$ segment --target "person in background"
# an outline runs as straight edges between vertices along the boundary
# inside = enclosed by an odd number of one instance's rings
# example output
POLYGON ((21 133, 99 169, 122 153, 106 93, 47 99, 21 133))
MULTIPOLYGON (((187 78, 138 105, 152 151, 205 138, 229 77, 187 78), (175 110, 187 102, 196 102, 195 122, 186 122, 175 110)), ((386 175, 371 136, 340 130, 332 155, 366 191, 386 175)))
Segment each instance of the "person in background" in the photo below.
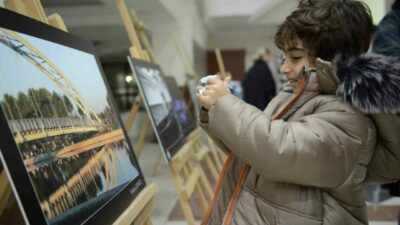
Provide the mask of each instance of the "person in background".
POLYGON ((392 9, 383 19, 378 26, 376 32, 374 36, 373 47, 373 52, 379 54, 394 57, 400 61, 400 0, 396 0, 392 5, 392 9))
POLYGON ((267 63, 270 59, 270 53, 269 49, 264 48, 260 48, 257 52, 253 58, 254 60, 254 64, 246 74, 242 83, 243 90, 244 96, 244 101, 256 107, 261 110, 264 110, 272 98, 276 95, 276 91, 275 82, 269 67, 267 63))
MULTIPOLYGON (((396 0, 392 5, 392 9, 382 20, 378 26, 376 32, 374 36, 373 45, 373 52, 379 54, 389 56, 394 58, 398 61, 400 61, 400 0, 396 0)), ((400 197, 400 181, 395 182, 382 185, 382 188, 387 189, 390 195, 400 197)), ((400 225, 400 211, 399 213, 398 220, 398 224, 400 225)))

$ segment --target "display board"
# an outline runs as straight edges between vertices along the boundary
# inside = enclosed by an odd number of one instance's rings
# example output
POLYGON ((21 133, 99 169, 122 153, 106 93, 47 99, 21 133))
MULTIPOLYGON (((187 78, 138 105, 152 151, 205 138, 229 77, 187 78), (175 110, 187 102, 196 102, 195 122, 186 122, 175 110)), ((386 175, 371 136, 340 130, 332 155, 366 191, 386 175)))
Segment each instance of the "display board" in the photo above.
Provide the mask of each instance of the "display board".
POLYGON ((0 141, 1 158, 25 220, 27 224, 41 225, 94 224, 112 224, 145 186, 145 182, 122 122, 116 111, 110 90, 106 82, 92 44, 67 33, 24 16, 0 8, 0 141))
POLYGON ((200 103, 196 94, 197 92, 198 80, 189 75, 186 75, 187 85, 187 89, 189 93, 190 97, 191 104, 193 104, 195 115, 197 117, 199 117, 200 113, 200 107, 201 109, 200 103))
POLYGON ((129 61, 135 78, 138 84, 139 89, 143 97, 145 105, 158 140, 163 151, 166 159, 168 161, 173 157, 185 141, 184 137, 184 133, 174 110, 173 99, 163 77, 164 77, 158 65, 140 60, 129 57, 129 61))
POLYGON ((168 88, 170 92, 172 99, 173 108, 178 119, 178 121, 182 128, 183 132, 185 136, 187 135, 196 128, 196 119, 192 112, 189 109, 185 101, 183 94, 181 90, 177 84, 175 78, 173 77, 165 77, 165 81, 168 88))

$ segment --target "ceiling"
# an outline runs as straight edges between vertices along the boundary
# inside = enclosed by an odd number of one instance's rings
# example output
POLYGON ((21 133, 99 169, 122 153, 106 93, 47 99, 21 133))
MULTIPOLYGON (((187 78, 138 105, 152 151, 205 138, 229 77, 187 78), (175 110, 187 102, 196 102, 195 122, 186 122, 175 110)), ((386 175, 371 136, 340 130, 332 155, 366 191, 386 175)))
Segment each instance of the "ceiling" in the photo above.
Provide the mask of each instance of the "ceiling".
MULTIPOLYGON (((47 14, 58 12, 64 20, 70 32, 86 39, 92 40, 96 45, 97 50, 102 60, 111 60, 120 58, 126 55, 130 44, 119 13, 114 0, 41 0, 47 14)), ((197 8, 201 10, 200 14, 204 16, 205 22, 209 35, 214 36, 270 35, 275 32, 275 28, 283 19, 286 14, 296 6, 298 0, 191 0, 196 2, 197 8)), ((128 8, 134 8, 141 20, 148 24, 154 23, 155 19, 160 20, 164 20, 169 17, 179 18, 175 15, 170 15, 168 9, 168 4, 166 0, 126 0, 128 8)))
MULTIPOLYGON (((180 7, 189 1, 193 1, 203 18, 209 36, 213 37, 258 36, 270 36, 275 32, 277 27, 284 19, 296 6, 299 0, 173 0, 126 0, 127 8, 134 8, 141 20, 142 20, 149 26, 151 32, 151 24, 155 24, 158 21, 166 22, 182 19, 178 14, 170 9, 180 7)), ((70 32, 79 36, 93 41, 102 60, 109 60, 120 59, 125 57, 129 48, 130 44, 119 13, 115 0, 41 0, 46 12, 49 15, 57 11, 62 16, 70 32)), ((371 1, 377 4, 374 0, 363 0, 366 1, 371 1)), ((385 0, 386 3, 393 0, 385 0)))
POLYGON ((237 4, 226 8, 221 7, 224 3, 231 0, 208 0, 207 3, 206 8, 211 9, 207 19, 207 24, 210 35, 219 37, 220 36, 242 36, 246 35, 263 36, 271 36, 276 30, 276 28, 284 19, 298 4, 298 0, 236 0, 237 4), (220 7, 218 10, 212 8, 220 7))
MULTIPOLYGON (((47 15, 54 13, 59 13, 64 20, 70 33, 74 34, 82 38, 90 40, 94 42, 98 53, 102 61, 113 61, 126 60, 130 43, 115 1, 111 0, 41 0, 43 6, 47 15)), ((158 0, 127 0, 126 2, 128 9, 135 9, 140 19, 146 23, 151 21, 155 13, 161 19, 168 14, 158 0)))

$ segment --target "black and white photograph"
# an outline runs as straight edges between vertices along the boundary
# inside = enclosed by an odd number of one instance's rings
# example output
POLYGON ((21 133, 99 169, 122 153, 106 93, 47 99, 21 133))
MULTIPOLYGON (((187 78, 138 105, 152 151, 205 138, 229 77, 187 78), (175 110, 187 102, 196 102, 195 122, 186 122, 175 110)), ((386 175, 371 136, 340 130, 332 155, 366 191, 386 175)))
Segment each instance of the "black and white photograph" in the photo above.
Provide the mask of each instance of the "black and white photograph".
POLYGON ((137 81, 141 93, 144 98, 146 106, 156 134, 161 146, 167 160, 170 160, 174 154, 178 151, 184 140, 184 135, 183 130, 179 122, 179 119, 175 112, 174 104, 174 100, 169 90, 162 73, 158 65, 153 64, 139 60, 129 58, 133 72, 137 81))
POLYGON ((187 103, 185 101, 182 91, 179 86, 178 86, 174 77, 165 77, 165 81, 172 98, 172 102, 173 108, 178 119, 180 125, 185 136, 195 129, 196 125, 196 119, 192 112, 190 110, 187 103))

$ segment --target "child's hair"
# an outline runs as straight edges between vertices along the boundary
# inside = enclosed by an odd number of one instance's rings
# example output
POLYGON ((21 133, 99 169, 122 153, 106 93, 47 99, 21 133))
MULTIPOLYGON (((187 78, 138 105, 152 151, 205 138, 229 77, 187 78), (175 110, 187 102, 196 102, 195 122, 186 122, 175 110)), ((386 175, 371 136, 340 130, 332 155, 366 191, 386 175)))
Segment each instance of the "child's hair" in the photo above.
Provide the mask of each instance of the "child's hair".
POLYGON ((278 48, 283 49, 287 45, 291 47, 297 44, 294 40, 298 39, 302 40, 304 47, 308 49, 313 56, 318 57, 324 60, 332 60, 336 54, 341 54, 345 56, 358 55, 367 51, 369 47, 371 34, 373 26, 371 14, 370 10, 366 4, 356 0, 301 0, 296 10, 290 14, 279 28, 275 36, 275 42, 278 48))

